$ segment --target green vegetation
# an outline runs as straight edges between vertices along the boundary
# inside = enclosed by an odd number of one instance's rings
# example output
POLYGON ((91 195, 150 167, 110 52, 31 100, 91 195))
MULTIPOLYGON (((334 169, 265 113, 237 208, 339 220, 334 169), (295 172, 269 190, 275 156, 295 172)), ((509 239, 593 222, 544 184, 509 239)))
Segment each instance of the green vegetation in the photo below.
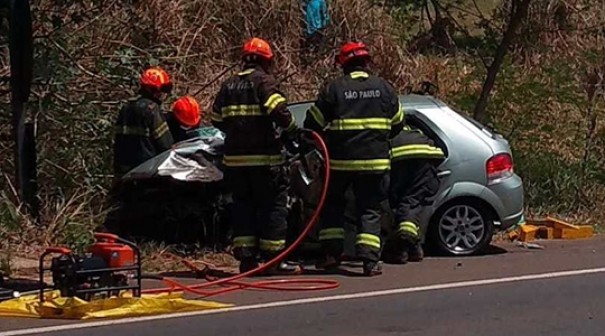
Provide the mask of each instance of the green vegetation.
MULTIPOLYGON (((41 226, 37 226, 21 211, 9 180, 13 173, 10 133, 9 95, 0 90, 0 157, 3 164, 0 168, 0 249, 30 250, 36 246, 59 242, 74 247, 84 246, 104 217, 103 203, 111 182, 111 127, 119 105, 135 93, 139 71, 147 64, 161 64, 171 73, 176 83, 175 94, 193 93, 237 61, 240 43, 248 36, 259 35, 272 41, 277 53, 276 74, 290 100, 312 99, 320 85, 338 71, 333 65, 333 50, 348 38, 359 38, 369 43, 375 55, 376 71, 389 79, 402 91, 427 79, 440 87, 439 97, 464 113, 472 114, 490 64, 510 20, 511 4, 518 0, 401 0, 397 1, 329 0, 332 23, 319 51, 307 52, 302 42, 301 15, 298 1, 166 0, 133 1, 95 0, 35 0, 32 5, 35 18, 35 81, 27 115, 37 126, 40 194, 42 209, 41 226)), ((605 102, 604 98, 605 56, 605 8, 600 0, 534 0, 503 62, 488 104, 486 121, 509 140, 514 151, 517 172, 524 178, 528 216, 552 214, 583 223, 598 225, 605 219, 605 102)), ((206 111, 219 86, 218 81, 208 86, 198 97, 206 111)), ((8 74, 7 40, 0 40, 0 77, 8 74)))

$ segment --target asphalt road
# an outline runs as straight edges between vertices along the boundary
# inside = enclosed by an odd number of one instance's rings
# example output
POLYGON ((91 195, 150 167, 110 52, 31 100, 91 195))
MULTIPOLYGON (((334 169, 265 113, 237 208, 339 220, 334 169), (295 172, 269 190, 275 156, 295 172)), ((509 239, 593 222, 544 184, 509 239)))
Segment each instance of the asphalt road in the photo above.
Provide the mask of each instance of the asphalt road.
POLYGON ((219 301, 236 303, 236 307, 233 311, 196 313, 191 316, 181 316, 86 323, 42 320, 0 319, 0 336, 23 334, 68 335, 196 335, 307 335, 318 332, 335 335, 547 335, 604 335, 605 326, 605 238, 597 238, 588 240, 565 242, 556 241, 546 242, 544 250, 526 250, 507 243, 500 244, 499 254, 475 257, 455 258, 430 258, 419 264, 411 264, 400 267, 387 267, 383 276, 370 279, 342 276, 335 277, 341 282, 341 287, 335 291, 297 293, 281 292, 240 292, 214 298, 219 301))
POLYGON ((602 336, 605 329, 605 283, 603 274, 567 278, 442 290, 341 301, 307 304, 284 307, 158 321, 53 333, 48 335, 83 335, 96 336, 119 335, 180 335, 261 335, 265 336, 330 335, 446 335, 450 336, 487 335, 495 336, 526 335, 587 335, 602 336))

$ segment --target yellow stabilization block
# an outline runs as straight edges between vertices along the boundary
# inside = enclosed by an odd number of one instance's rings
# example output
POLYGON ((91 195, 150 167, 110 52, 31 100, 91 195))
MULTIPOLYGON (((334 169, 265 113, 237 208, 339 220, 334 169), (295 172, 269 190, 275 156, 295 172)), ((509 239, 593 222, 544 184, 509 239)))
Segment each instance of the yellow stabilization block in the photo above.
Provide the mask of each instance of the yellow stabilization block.
POLYGON ((47 292, 48 301, 40 303, 38 295, 30 295, 6 301, 0 303, 0 317, 16 317, 79 320, 109 318, 118 318, 144 316, 224 308, 234 305, 208 301, 184 300, 181 293, 175 294, 144 295, 139 298, 128 295, 95 300, 90 302, 77 298, 71 298, 59 297, 59 291, 47 292))
POLYGON ((594 235, 594 228, 589 225, 573 225, 564 221, 552 217, 548 217, 545 219, 536 219, 528 220, 526 225, 520 225, 508 235, 511 240, 518 240, 522 242, 527 242, 532 241, 538 238, 545 239, 578 239, 589 238, 594 235))
POLYGON ((563 228, 554 230, 554 234, 557 239, 583 239, 591 237, 594 235, 594 228, 591 226, 580 226, 576 229, 567 229, 563 228))
POLYGON ((536 235, 539 229, 539 227, 532 225, 526 225, 528 224, 519 227, 519 240, 525 242, 532 241, 536 239, 536 235))

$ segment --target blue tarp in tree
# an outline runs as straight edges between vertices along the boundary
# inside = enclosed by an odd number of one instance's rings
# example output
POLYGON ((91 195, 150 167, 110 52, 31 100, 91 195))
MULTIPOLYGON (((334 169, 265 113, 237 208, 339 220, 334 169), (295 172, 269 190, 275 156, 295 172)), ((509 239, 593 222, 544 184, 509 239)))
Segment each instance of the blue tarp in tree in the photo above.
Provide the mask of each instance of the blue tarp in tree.
POLYGON ((327 27, 330 21, 327 5, 325 0, 308 0, 305 10, 306 14, 306 30, 305 32, 307 36, 311 36, 323 29, 327 27))

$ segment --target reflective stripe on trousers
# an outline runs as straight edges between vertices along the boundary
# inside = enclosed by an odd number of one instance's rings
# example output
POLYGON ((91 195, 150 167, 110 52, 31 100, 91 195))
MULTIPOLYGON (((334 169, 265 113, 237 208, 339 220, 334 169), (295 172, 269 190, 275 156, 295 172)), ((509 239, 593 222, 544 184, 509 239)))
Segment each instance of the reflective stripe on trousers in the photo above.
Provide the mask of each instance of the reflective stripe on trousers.
POLYGON ((403 234, 406 234, 411 236, 415 238, 418 237, 418 233, 419 229, 417 225, 414 223, 409 221, 405 221, 405 222, 400 223, 398 231, 403 234))
POLYGON ((254 236, 237 236, 239 237, 234 237, 233 242, 233 247, 236 248, 245 248, 256 247, 257 245, 257 238, 254 236))
POLYGON ((264 251, 273 252, 277 252, 282 250, 285 248, 286 242, 285 240, 270 240, 260 239, 260 249, 264 251))
POLYGON ((381 247, 381 242, 380 237, 372 234, 363 233, 357 235, 356 245, 365 245, 373 248, 380 249, 381 247))
POLYGON ((325 240, 344 240, 345 236, 345 232, 344 228, 327 228, 319 231, 319 239, 320 241, 325 240))

